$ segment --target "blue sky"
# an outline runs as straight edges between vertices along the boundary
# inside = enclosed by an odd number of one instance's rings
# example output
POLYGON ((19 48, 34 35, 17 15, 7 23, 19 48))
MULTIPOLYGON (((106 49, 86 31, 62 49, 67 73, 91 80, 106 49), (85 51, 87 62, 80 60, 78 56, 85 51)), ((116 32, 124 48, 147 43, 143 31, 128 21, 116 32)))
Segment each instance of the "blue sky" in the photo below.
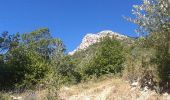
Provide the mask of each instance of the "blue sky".
POLYGON ((33 30, 44 27, 48 27, 54 37, 57 37, 64 41, 68 51, 72 51, 74 49, 80 44, 82 39, 86 33, 94 33, 99 32, 105 30, 111 30, 125 35, 132 36, 136 36, 136 34, 133 30, 137 27, 135 25, 127 21, 122 17, 123 15, 127 16, 131 16, 132 5, 140 3, 139 2, 139 0, 0 0, 0 32, 7 31, 11 33, 13 33, 20 32, 20 33, 33 31, 33 30))

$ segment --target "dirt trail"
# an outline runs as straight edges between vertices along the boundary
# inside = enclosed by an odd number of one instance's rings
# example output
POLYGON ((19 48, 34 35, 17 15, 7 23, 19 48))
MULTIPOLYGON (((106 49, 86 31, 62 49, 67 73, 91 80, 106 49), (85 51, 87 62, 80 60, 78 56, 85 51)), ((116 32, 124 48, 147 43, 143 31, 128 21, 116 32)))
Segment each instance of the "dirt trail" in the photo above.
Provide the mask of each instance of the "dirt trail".
POLYGON ((84 92, 74 95, 70 96, 66 99, 71 100, 106 100, 107 97, 115 87, 108 84, 106 84, 92 89, 90 89, 86 91, 82 91, 84 92))
POLYGON ((102 81, 98 82, 95 82, 85 83, 77 85, 70 87, 63 87, 60 91, 59 96, 61 100, 170 100, 170 95, 163 95, 161 96, 157 94, 153 91, 142 91, 140 90, 136 87, 129 87, 131 86, 127 83, 119 79, 111 79, 102 81))

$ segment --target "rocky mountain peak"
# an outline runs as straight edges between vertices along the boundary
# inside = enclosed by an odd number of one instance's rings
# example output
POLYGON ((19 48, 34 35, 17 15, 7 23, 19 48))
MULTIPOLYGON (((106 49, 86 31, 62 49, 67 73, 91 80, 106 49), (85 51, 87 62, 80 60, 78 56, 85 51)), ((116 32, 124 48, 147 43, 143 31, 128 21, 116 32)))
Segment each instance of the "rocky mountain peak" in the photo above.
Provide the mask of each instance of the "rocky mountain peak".
POLYGON ((105 30, 107 31, 102 31, 96 34, 90 33, 86 34, 82 40, 81 44, 73 51, 68 53, 70 54, 68 55, 72 55, 77 51, 84 50, 91 45, 97 42, 100 42, 100 38, 108 36, 112 37, 113 36, 114 36, 118 39, 122 40, 128 38, 127 36, 123 35, 120 34, 109 30, 105 30))

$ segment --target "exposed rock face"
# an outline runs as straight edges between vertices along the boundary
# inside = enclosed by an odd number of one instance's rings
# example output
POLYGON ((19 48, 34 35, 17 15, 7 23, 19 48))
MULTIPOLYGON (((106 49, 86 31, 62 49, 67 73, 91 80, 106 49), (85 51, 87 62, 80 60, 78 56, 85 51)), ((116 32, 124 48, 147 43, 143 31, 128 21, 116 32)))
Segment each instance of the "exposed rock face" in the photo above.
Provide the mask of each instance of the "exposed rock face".
POLYGON ((107 36, 113 37, 111 36, 113 36, 117 38, 118 39, 122 40, 128 38, 127 36, 119 34, 120 33, 113 32, 109 30, 107 31, 102 31, 96 34, 90 33, 86 35, 83 39, 81 43, 74 51, 70 52, 69 51, 69 55, 73 55, 76 51, 84 50, 89 46, 95 43, 100 41, 100 38, 107 36))

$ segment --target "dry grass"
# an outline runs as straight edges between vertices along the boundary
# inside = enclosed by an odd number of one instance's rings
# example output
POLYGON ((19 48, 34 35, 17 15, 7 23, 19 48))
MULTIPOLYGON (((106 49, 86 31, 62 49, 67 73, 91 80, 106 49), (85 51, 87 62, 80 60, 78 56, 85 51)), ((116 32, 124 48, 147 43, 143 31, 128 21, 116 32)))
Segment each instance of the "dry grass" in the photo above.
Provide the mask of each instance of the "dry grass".
POLYGON ((0 96, 0 100, 56 100, 57 98, 56 94, 55 96, 51 94, 49 94, 48 90, 40 90, 38 91, 29 91, 22 93, 1 93, 0 96), (49 99, 49 98, 53 98, 54 99, 49 99))
POLYGON ((131 87, 129 83, 119 78, 107 78, 104 80, 96 81, 92 81, 84 83, 83 83, 69 87, 64 87, 60 89, 59 98, 63 100, 170 100, 170 95, 160 95, 153 91, 147 90, 149 91, 145 91, 147 92, 141 90, 137 87, 131 87))
MULTIPOLYGON (((137 87, 131 87, 129 83, 119 78, 107 78, 109 77, 102 79, 99 80, 86 82, 75 85, 68 87, 65 86, 61 88, 58 92, 59 92, 59 97, 58 95, 59 100, 170 100, 170 96, 169 94, 165 94, 161 95, 157 94, 153 91, 151 91, 149 90, 144 92, 137 87)), ((30 91, 20 94, 14 94, 14 96, 19 96, 23 97, 24 100, 55 100, 58 98, 50 93, 48 93, 48 90, 40 90, 38 91, 30 91)), ((13 100, 11 99, 3 99, 6 100, 13 100)), ((5 94, 4 96, 6 96, 5 94)))
POLYGON ((110 94, 110 92, 116 90, 114 89, 121 86, 125 86, 123 85, 128 83, 123 82, 121 79, 115 78, 106 78, 108 79, 97 81, 98 82, 92 81, 88 82, 79 84, 71 87, 65 87, 61 88, 60 93, 60 95, 58 95, 62 98, 61 99, 67 100, 71 98, 79 98, 75 100, 80 100, 85 97, 92 98, 90 99, 104 98, 106 99, 110 94))

